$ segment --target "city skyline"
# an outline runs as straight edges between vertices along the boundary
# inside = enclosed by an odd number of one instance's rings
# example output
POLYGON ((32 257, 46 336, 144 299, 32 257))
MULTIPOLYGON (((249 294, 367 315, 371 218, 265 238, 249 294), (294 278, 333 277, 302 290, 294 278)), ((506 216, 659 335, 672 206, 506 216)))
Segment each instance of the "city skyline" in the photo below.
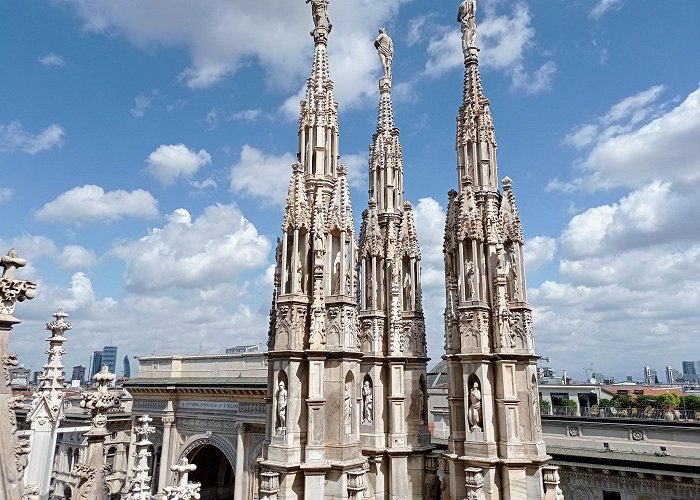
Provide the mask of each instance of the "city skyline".
MULTIPOLYGON (((31 264, 20 276, 39 280, 38 298, 22 308, 10 345, 27 367, 43 364, 43 326, 57 306, 67 309, 75 327, 68 335, 66 365, 84 362, 93 350, 115 339, 129 353, 224 352, 226 344, 265 344, 272 286, 273 249, 291 170, 299 95, 310 59, 308 32, 312 23, 303 2, 267 2, 240 7, 216 3, 198 10, 179 3, 170 16, 153 15, 160 2, 142 2, 125 16, 105 3, 63 2, 0 8, 9 28, 2 33, 3 46, 12 48, 0 94, 6 98, 0 116, 0 165, 21 175, 5 178, 0 195, 11 218, 0 240, 7 251, 13 245, 31 264), (236 22, 243 14, 256 19, 254 34, 236 22), (272 37, 276 27, 286 43, 272 37)), ((698 145, 691 140, 700 130, 697 62, 687 40, 697 35, 698 4, 685 0, 664 11, 651 2, 611 1, 563 6, 556 2, 499 2, 479 1, 480 58, 497 129, 500 175, 513 178, 524 228, 529 297, 534 309, 536 348, 557 369, 582 380, 586 365, 620 379, 644 366, 678 366, 693 353, 700 277, 697 217, 693 217, 698 186, 698 145)), ((341 2, 331 2, 335 33, 329 47, 343 130, 341 161, 348 164, 357 220, 366 192, 366 159, 376 113, 379 66, 372 44, 378 26, 385 25, 396 46, 394 98, 407 171, 406 198, 414 201, 418 234, 423 252, 424 301, 431 367, 443 352, 442 234, 447 191, 455 181, 454 122, 461 93, 459 30, 454 20, 457 5, 405 2, 376 2, 360 14, 341 2)))

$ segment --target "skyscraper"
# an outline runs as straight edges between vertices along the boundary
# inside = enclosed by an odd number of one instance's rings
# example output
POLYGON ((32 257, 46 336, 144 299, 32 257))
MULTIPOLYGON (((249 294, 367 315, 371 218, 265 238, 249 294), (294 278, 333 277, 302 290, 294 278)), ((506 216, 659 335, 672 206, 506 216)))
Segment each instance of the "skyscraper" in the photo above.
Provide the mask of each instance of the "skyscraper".
POLYGON ((654 385, 659 383, 657 372, 657 370, 652 368, 648 366, 644 366, 644 383, 648 385, 654 385))
POLYGON ((688 381, 698 381, 700 378, 700 361, 683 361, 682 364, 683 378, 688 381))
POLYGON ((104 346, 103 350, 102 359, 102 365, 107 365, 111 374, 116 374, 117 352, 117 346, 104 346))
POLYGON ((131 377, 130 362, 128 356, 129 355, 125 355, 123 359, 123 375, 126 379, 131 377))
POLYGON ((91 364, 90 375, 90 382, 93 376, 100 371, 103 361, 103 351, 94 351, 91 364))

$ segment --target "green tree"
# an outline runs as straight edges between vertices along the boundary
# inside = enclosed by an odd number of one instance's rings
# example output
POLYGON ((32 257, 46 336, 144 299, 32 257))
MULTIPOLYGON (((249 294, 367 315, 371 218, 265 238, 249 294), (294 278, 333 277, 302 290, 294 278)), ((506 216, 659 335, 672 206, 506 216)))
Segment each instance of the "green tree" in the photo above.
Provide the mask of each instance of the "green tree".
POLYGON ((567 399, 563 400, 564 405, 567 407, 567 413, 570 415, 577 415, 578 413, 578 407, 577 403, 573 400, 567 398, 567 399))
POLYGON ((634 400, 633 396, 625 394, 616 394, 612 399, 612 403, 614 407, 618 409, 629 408, 633 407, 634 400))
POLYGON ((605 398, 599 400, 599 407, 602 408, 609 408, 613 406, 611 399, 605 398))
POLYGON ((670 393, 661 394, 657 399, 660 407, 666 410, 674 410, 679 407, 681 401, 679 396, 675 394, 670 393))
POLYGON ((546 415, 552 414, 551 413, 551 405, 549 401, 543 399, 539 401, 540 407, 540 413, 546 415))

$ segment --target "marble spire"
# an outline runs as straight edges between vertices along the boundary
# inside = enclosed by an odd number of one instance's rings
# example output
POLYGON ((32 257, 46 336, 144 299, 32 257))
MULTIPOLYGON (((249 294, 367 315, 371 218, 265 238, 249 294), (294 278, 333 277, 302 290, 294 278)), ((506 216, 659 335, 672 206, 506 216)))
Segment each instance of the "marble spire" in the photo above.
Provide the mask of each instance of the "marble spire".
POLYGON ((17 279, 16 270, 26 265, 26 260, 19 257, 14 248, 0 258, 0 265, 3 269, 0 285, 0 359, 2 363, 2 380, 0 380, 0 499, 17 500, 28 497, 29 487, 26 492, 22 483, 22 478, 30 448, 28 439, 18 439, 15 410, 19 403, 13 397, 10 385, 9 369, 18 364, 18 355, 8 352, 9 337, 13 326, 21 321, 13 316, 17 302, 34 298, 36 291, 36 283, 17 279))
POLYGON ((392 80, 393 41, 382 27, 374 43, 384 72, 379 81, 379 100, 376 129, 369 150, 369 192, 368 208, 364 211, 359 246, 359 302, 361 330, 360 345, 364 355, 361 362, 363 419, 360 428, 364 455, 371 459, 366 481, 371 491, 378 495, 386 493, 392 498, 422 498, 426 472, 425 457, 431 449, 427 422, 426 357, 425 328, 421 301, 420 254, 411 204, 404 200, 404 175, 403 154, 391 98, 392 80))
POLYGON ((47 340, 50 346, 47 352, 48 358, 42 373, 39 377, 39 387, 33 397, 26 419, 30 423, 33 432, 32 443, 32 449, 24 479, 25 485, 34 485, 38 487, 40 495, 47 495, 49 491, 54 451, 56 445, 57 433, 60 422, 64 417, 63 396, 64 398, 63 385, 64 380, 62 358, 65 353, 63 345, 67 338, 63 335, 73 327, 65 320, 69 315, 60 308, 54 315, 54 320, 46 324, 46 329, 52 333, 47 340))
POLYGON ((125 500, 151 500, 151 478, 148 460, 151 455, 149 449, 153 444, 149 439, 150 435, 154 434, 157 430, 149 424, 153 421, 147 413, 137 419, 138 425, 133 426, 132 431, 137 438, 134 444, 134 462, 131 471, 131 481, 125 500))
POLYGON ((297 162, 293 164, 282 228, 276 251, 276 271, 268 341, 268 422, 267 437, 263 447, 261 498, 275 499, 279 489, 285 490, 288 499, 292 491, 304 491, 308 498, 344 498, 356 491, 364 473, 359 437, 360 387, 357 302, 356 297, 356 254, 353 216, 346 167, 340 163, 338 108, 329 71, 327 46, 332 25, 328 11, 329 0, 307 0, 312 9, 314 50, 313 60, 299 117, 297 162))
POLYGON ((465 70, 463 100, 457 116, 457 189, 449 192, 444 245, 446 295, 445 324, 445 359, 448 366, 450 430, 445 474, 447 498, 454 500, 470 495, 488 499, 544 499, 543 467, 550 458, 546 454, 540 423, 532 313, 527 301, 523 255, 523 235, 511 180, 504 178, 499 189, 495 131, 489 101, 485 95, 479 70, 475 0, 463 0, 457 15, 461 26, 465 70))

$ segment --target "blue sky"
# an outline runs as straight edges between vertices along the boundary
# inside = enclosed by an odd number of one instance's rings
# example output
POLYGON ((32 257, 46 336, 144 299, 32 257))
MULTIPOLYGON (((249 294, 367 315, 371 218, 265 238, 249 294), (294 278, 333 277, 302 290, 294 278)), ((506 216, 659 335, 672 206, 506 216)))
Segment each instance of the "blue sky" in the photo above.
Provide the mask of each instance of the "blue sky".
MULTIPOLYGON (((15 247, 31 263, 20 275, 40 282, 37 298, 16 308, 22 322, 13 333, 11 345, 25 365, 37 369, 45 362, 44 325, 58 306, 67 309, 73 324, 64 364, 87 364, 92 350, 114 342, 123 354, 221 352, 229 345, 266 342, 274 242, 280 230, 284 198, 296 149, 299 93, 308 75, 312 50, 310 10, 301 0, 217 1, 33 1, 0 4, 0 59, 5 67, 0 84, 0 200, 4 214, 1 248, 15 247)), ((496 127, 500 175, 512 177, 526 236, 529 299, 535 310, 537 350, 557 369, 582 377, 584 366, 613 375, 641 377, 643 365, 680 367, 680 360, 700 358, 697 344, 700 297, 700 99, 699 80, 700 4, 692 0, 657 2, 644 0, 481 0, 478 9, 480 64, 496 127)), ((405 156, 406 198, 414 202, 423 255, 424 296, 431 356, 436 362, 442 351, 442 237, 447 191, 455 186, 455 117, 461 100, 463 73, 455 1, 332 0, 331 72, 340 106, 342 160, 349 165, 356 219, 366 204, 366 154, 375 127, 380 64, 372 44, 378 27, 385 25, 395 44, 393 98, 405 156)))

